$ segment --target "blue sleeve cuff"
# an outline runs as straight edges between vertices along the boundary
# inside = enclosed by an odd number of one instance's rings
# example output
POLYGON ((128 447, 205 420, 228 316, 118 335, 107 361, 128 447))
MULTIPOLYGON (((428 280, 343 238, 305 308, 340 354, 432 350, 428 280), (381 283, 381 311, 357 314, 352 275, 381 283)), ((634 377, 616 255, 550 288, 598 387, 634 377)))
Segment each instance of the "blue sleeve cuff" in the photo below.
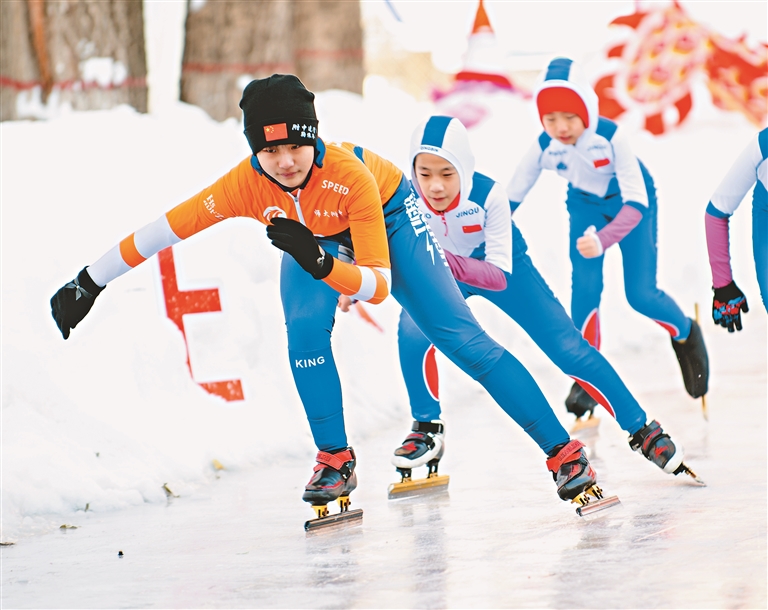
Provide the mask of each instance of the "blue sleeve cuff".
POLYGON ((706 209, 706 213, 714 217, 719 218, 728 218, 732 215, 723 212, 716 208, 710 201, 706 209))
POLYGON ((723 212, 714 206, 710 200, 706 209, 706 213, 714 217, 719 218, 728 218, 732 215, 724 212, 723 212))
POLYGON ((626 201, 623 205, 628 205, 636 209, 645 217, 648 210, 648 206, 634 201, 626 201))
POLYGON ((510 207, 510 211, 513 212, 520 206, 522 202, 515 202, 510 200, 509 203, 510 207))

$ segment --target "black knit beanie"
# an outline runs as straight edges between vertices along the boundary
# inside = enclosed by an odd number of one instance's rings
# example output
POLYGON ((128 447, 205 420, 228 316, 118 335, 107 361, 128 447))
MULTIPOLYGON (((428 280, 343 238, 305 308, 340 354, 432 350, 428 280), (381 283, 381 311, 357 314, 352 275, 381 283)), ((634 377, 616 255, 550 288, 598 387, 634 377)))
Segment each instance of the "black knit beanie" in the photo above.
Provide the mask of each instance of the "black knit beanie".
POLYGON ((244 114, 244 132, 254 155, 266 147, 283 144, 316 145, 318 122, 314 105, 314 94, 306 89, 301 81, 294 75, 275 74, 269 77, 251 81, 245 88, 239 105, 244 114))

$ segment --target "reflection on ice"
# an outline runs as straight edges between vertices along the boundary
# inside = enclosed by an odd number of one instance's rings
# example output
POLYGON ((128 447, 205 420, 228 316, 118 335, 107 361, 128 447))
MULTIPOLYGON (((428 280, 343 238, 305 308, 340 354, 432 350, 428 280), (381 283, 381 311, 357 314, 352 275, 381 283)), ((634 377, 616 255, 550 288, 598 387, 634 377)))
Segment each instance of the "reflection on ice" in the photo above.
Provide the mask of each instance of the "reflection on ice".
POLYGON ((445 544, 448 537, 442 515, 443 507, 451 504, 448 490, 442 490, 426 496, 389 501, 389 512, 397 516, 397 525, 403 530, 404 538, 397 553, 403 558, 403 569, 410 579, 413 597, 407 604, 411 607, 438 608, 447 608, 448 571, 445 544))
POLYGON ((357 559, 364 543, 364 536, 362 527, 343 524, 334 528, 308 533, 306 539, 306 556, 308 569, 306 585, 310 588, 320 587, 335 588, 353 587, 358 579, 360 570, 357 559))

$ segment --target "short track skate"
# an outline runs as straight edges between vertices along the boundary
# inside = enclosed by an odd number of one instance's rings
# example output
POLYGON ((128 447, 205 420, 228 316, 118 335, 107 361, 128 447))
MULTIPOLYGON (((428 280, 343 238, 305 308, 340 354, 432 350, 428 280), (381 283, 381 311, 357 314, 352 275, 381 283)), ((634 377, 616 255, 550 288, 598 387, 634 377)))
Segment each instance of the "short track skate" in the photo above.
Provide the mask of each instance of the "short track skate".
POLYGON ((587 517, 599 512, 619 506, 621 503, 618 496, 603 497, 602 489, 595 484, 584 491, 571 500, 573 503, 577 504, 576 513, 582 517, 587 517))
POLYGON ((705 482, 683 462, 684 453, 681 447, 676 447, 669 436, 664 431, 656 420, 654 420, 629 438, 630 449, 638 452, 659 467, 666 473, 675 475, 686 474, 699 486, 706 486, 705 482))
POLYGON ((402 477, 400 482, 390 484, 388 488, 388 499, 396 499, 410 497, 426 493, 443 491, 447 490, 450 479, 449 475, 438 475, 438 458, 427 462, 428 470, 427 477, 422 479, 412 479, 411 474, 411 469, 401 468, 396 468, 402 477))
POLYGON ((337 450, 332 453, 319 451, 317 455, 317 464, 314 468, 312 477, 306 486, 302 499, 306 502, 310 503, 316 515, 316 519, 310 520, 305 523, 305 530, 310 531, 346 523, 358 522, 362 520, 363 513, 362 509, 350 510, 350 495, 357 485, 357 477, 354 471, 356 462, 354 451, 351 447, 341 450, 337 450), (328 512, 328 503, 338 501, 340 512, 332 515, 328 512))
POLYGON ((699 477, 687 466, 682 462, 679 467, 673 472, 674 475, 685 474, 691 477, 695 483, 699 486, 706 486, 706 482, 699 477))
POLYGON ((578 515, 584 517, 620 505, 617 495, 605 498, 601 489, 596 482, 596 475, 587 458, 584 443, 578 440, 572 440, 567 443, 563 443, 555 447, 549 454, 546 462, 547 468, 551 473, 558 487, 558 496, 563 500, 569 500, 578 506, 576 510, 578 515))
POLYGON ((340 508, 340 512, 335 514, 330 514, 327 504, 317 505, 311 505, 316 514, 316 518, 306 521, 304 526, 306 531, 312 531, 337 525, 344 523, 352 523, 362 521, 363 513, 363 509, 348 510, 351 503, 349 496, 340 496, 337 500, 340 508))

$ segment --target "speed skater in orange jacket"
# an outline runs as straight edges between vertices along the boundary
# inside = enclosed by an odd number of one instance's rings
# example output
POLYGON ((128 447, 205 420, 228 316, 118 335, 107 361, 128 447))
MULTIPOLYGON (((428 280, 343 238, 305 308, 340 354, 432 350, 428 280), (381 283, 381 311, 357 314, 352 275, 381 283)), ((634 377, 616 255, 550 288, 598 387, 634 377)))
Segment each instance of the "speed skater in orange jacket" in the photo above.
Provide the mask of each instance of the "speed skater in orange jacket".
POLYGON ((570 439, 527 369, 480 327, 458 289, 439 246, 419 211, 415 194, 400 168, 355 144, 326 144, 318 138, 314 112, 281 100, 280 110, 258 113, 259 104, 248 105, 248 89, 256 84, 279 99, 282 88, 294 93, 298 82, 301 92, 307 92, 295 77, 278 75, 250 83, 240 105, 245 109, 246 135, 254 153, 208 187, 126 238, 57 292, 51 300, 53 315, 65 339, 89 310, 94 299, 106 284, 161 250, 227 218, 250 217, 266 224, 273 243, 290 254, 281 258, 280 288, 288 335, 289 364, 318 450, 318 470, 332 466, 348 477, 354 466, 354 453, 349 449, 344 425, 341 385, 331 349, 331 336, 339 293, 376 304, 391 292, 430 341, 462 370, 481 383, 506 413, 520 425, 548 456, 561 458, 550 470, 576 471, 585 486, 594 482, 594 473, 577 442, 570 439), (259 160, 285 147, 291 155, 311 144, 315 155, 305 177, 295 168, 267 173, 259 160), (308 251, 294 245, 312 243, 308 251))

